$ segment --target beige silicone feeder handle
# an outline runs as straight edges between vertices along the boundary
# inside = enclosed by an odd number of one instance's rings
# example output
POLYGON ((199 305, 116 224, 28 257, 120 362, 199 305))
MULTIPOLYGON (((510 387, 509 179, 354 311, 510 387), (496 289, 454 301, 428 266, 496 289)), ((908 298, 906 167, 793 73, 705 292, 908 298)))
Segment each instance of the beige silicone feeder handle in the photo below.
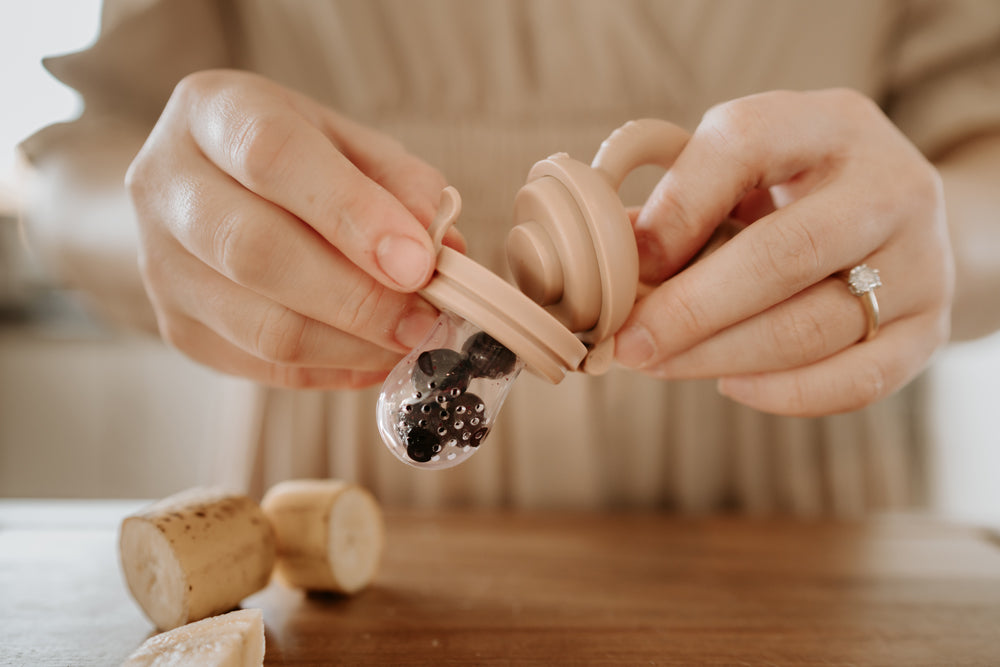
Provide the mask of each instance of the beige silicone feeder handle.
MULTIPOLYGON (((602 172, 612 188, 618 190, 628 173, 641 166, 654 165, 669 169, 685 146, 690 137, 686 131, 670 123, 654 119, 642 119, 630 122, 618 129, 603 142, 592 163, 593 168, 602 172)), ((745 223, 732 219, 726 219, 718 226, 704 246, 688 263, 694 263, 715 251, 745 227, 745 223)), ((638 291, 640 297, 654 289, 655 285, 640 283, 638 291)))
MULTIPOLYGON (((638 167, 651 165, 669 169, 685 146, 690 136, 685 130, 671 123, 657 119, 640 119, 631 121, 617 129, 603 142, 592 162, 592 167, 602 173, 611 187, 617 191, 629 173, 638 167)), ((636 293, 640 297, 655 289, 655 285, 639 282, 636 293)))
POLYGON ((657 119, 632 120, 616 130, 602 143, 591 164, 592 168, 602 172, 610 186, 617 192, 628 173, 641 166, 654 165, 669 169, 686 144, 690 135, 683 129, 671 123, 657 119))
MULTIPOLYGON (((669 169, 683 149, 690 136, 685 130, 669 122, 657 119, 640 119, 631 121, 614 131, 602 144, 591 163, 592 168, 602 173, 611 188, 617 192, 630 172, 642 166, 653 165, 669 169)), ((583 364, 583 371, 592 374, 602 374, 610 368, 614 355, 614 337, 608 337, 593 346, 583 364)), ((637 280, 636 296, 642 296, 652 288, 637 280)))
POLYGON ((560 153, 535 164, 515 203, 515 226, 508 239, 508 259, 519 288, 587 342, 590 350, 580 369, 593 374, 605 372, 613 360, 613 336, 630 313, 638 291, 638 255, 630 222, 617 192, 628 173, 640 166, 650 164, 669 168, 687 141, 688 133, 671 123, 653 118, 628 122, 606 139, 589 167, 560 153))

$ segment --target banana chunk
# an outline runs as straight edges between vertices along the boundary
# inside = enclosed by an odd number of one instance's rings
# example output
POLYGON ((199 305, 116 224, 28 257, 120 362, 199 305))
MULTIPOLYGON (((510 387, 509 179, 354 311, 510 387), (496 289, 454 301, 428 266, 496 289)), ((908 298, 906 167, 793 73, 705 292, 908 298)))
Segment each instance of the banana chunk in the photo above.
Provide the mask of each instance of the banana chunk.
POLYGON ((148 639, 123 663, 121 667, 259 667, 264 664, 265 644, 263 617, 261 609, 244 609, 191 623, 157 635, 148 639))
POLYGON ((248 497, 215 489, 196 488, 164 499, 125 519, 121 527, 119 544, 122 569, 130 592, 149 619, 161 630, 167 630, 233 609, 240 601, 268 584, 276 557, 274 532, 260 507, 248 497))
POLYGON ((277 574, 290 585, 309 590, 354 593, 368 585, 376 574, 384 544, 384 523, 378 503, 368 491, 357 485, 338 480, 292 480, 277 484, 267 492, 261 504, 276 533, 278 549, 277 574))

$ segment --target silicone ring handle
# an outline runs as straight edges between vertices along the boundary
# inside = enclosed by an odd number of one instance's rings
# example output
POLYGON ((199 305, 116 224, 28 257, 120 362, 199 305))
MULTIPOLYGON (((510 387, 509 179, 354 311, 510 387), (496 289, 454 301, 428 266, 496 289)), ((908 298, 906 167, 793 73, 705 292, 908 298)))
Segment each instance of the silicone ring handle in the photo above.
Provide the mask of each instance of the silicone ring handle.
POLYGON ((669 170, 691 136, 685 130, 669 122, 657 119, 640 119, 630 121, 616 130, 602 143, 591 164, 592 168, 603 173, 609 185, 617 191, 628 174, 636 168, 646 165, 657 165, 669 170))

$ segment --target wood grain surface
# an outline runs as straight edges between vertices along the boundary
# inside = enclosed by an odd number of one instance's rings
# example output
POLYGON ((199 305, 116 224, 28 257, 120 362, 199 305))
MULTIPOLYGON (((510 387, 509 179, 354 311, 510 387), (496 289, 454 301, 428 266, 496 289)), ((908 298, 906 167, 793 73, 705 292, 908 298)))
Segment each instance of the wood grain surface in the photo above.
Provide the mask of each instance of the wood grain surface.
MULTIPOLYGON (((268 665, 577 664, 672 665, 1000 665, 1000 546, 983 531, 913 516, 888 517, 852 523, 714 518, 687 520, 660 514, 475 513, 395 513, 389 513, 387 552, 375 585, 354 597, 303 594, 274 583, 244 603, 265 610, 268 665)), ((150 635, 151 628, 127 594, 118 571, 115 528, 106 524, 9 526, 0 503, 0 665, 115 665, 150 635)))

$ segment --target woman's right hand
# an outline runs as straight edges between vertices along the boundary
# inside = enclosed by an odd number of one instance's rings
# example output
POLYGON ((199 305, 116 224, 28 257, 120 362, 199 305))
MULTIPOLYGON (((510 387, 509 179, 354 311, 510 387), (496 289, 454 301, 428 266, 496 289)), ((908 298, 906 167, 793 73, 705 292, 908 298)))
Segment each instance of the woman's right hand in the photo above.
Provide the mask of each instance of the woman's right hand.
MULTIPOLYGON (((406 151, 397 141, 339 115, 309 98, 253 74, 231 71, 209 71, 191 75, 179 83, 152 133, 130 167, 125 181, 140 224, 140 269, 164 339, 194 359, 222 371, 279 386, 326 388, 360 387, 381 380, 402 354, 422 340, 438 315, 435 309, 413 292, 424 286, 434 271, 434 251, 427 230, 446 182, 438 171, 406 151)), ((461 248, 461 240, 454 236, 448 243, 461 248)))

